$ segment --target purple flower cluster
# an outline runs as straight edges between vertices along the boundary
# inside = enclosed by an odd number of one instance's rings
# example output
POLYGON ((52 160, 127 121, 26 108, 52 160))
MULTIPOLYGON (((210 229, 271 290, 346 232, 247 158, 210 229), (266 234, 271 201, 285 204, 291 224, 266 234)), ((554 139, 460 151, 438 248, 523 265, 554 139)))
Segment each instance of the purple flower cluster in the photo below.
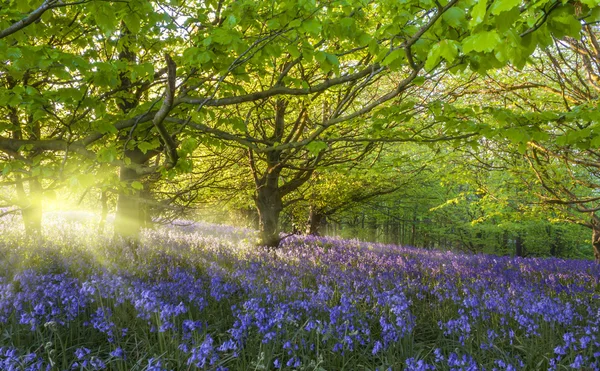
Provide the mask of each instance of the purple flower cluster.
MULTIPOLYGON (((6 274, 0 275, 0 325, 10 346, 0 348, 0 370, 80 369, 111 369, 118 363, 123 369, 144 364, 145 370, 197 369, 338 369, 353 359, 370 369, 445 370, 600 369, 600 297, 598 289, 600 268, 592 262, 551 259, 531 259, 470 255, 336 239, 297 236, 286 239, 277 252, 254 249, 244 238, 252 239, 249 231, 204 224, 165 228, 145 234, 138 252, 139 260, 124 261, 114 257, 102 236, 77 244, 80 230, 51 234, 38 254, 51 257, 52 264, 25 264, 19 268, 0 266, 6 274)), ((0 242, 0 252, 10 260, 12 244, 0 242)))

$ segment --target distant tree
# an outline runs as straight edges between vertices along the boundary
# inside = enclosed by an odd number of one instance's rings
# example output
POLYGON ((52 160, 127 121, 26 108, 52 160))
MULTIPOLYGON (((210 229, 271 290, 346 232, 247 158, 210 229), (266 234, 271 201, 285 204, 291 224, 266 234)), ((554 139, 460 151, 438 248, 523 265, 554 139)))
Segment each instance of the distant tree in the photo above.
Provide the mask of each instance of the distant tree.
POLYGON ((543 215, 540 209, 544 210, 546 219, 562 220, 584 225, 592 230, 592 242, 595 259, 600 261, 600 219, 596 213, 600 210, 598 192, 600 188, 597 178, 600 168, 600 155, 596 149, 600 143, 598 120, 598 98, 600 90, 597 56, 600 51, 598 40, 600 30, 597 25, 597 12, 580 11, 580 19, 567 28, 558 28, 565 19, 560 12, 548 17, 548 24, 540 34, 545 47, 536 54, 536 59, 521 71, 507 70, 488 75, 478 87, 465 93, 461 103, 472 108, 474 114, 482 118, 478 130, 487 142, 494 141, 484 152, 474 150, 471 155, 483 156, 488 164, 493 163, 512 173, 537 199, 534 205, 539 215, 543 215), (475 96, 486 103, 473 107, 469 101, 475 96))

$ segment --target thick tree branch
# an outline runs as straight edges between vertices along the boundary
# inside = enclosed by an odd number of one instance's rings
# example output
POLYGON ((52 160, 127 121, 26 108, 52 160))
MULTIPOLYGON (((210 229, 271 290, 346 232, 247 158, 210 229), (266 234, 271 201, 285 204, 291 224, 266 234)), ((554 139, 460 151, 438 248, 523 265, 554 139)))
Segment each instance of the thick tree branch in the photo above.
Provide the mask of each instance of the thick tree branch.
POLYGON ((237 104, 264 99, 279 95, 295 95, 293 96, 308 95, 325 91, 334 86, 358 80, 369 75, 381 67, 377 64, 373 64, 358 72, 327 80, 322 83, 305 89, 291 88, 283 86, 275 86, 269 89, 262 91, 245 95, 217 99, 186 97, 182 97, 176 100, 176 104, 182 103, 195 104, 203 104, 203 106, 224 106, 237 104))
POLYGON ((153 119, 153 124, 157 129, 161 137, 165 144, 169 161, 169 167, 173 167, 176 165, 178 158, 177 149, 177 145, 174 140, 169 134, 163 123, 163 122, 172 108, 174 101, 174 95, 176 88, 176 64, 168 54, 164 54, 166 60, 168 73, 167 86, 165 90, 165 97, 162 106, 155 115, 153 119))
POLYGON ((0 39, 4 38, 28 26, 38 20, 47 11, 53 8, 58 6, 60 4, 60 0, 46 0, 42 5, 33 11, 26 17, 3 30, 0 30, 0 39))

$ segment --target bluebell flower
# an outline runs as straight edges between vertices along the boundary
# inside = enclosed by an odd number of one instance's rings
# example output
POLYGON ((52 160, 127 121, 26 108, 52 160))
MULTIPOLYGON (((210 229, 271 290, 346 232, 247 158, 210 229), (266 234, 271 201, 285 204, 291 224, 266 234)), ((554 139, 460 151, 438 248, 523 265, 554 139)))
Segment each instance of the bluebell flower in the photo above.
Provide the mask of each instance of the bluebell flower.
POLYGON ((77 348, 75 352, 74 353, 78 360, 80 360, 87 356, 89 353, 90 355, 91 350, 84 347, 80 347, 82 348, 77 348))
POLYGON ((112 357, 126 359, 124 350, 120 347, 117 347, 116 349, 110 352, 110 354, 112 357))
POLYGON ((375 355, 380 352, 383 348, 383 344, 379 341, 376 341, 372 350, 372 354, 375 355))
POLYGON ((571 368, 576 369, 581 369, 584 365, 584 357, 580 354, 576 356, 574 360, 570 365, 571 368))

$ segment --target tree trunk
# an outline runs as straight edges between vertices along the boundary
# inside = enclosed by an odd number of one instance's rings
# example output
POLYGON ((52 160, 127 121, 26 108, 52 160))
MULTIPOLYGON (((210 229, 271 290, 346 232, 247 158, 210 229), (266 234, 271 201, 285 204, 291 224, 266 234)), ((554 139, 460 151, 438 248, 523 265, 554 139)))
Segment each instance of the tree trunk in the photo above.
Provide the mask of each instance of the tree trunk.
POLYGON ((279 229, 279 217, 283 207, 281 197, 276 183, 268 182, 262 187, 258 189, 256 203, 259 219, 260 245, 272 248, 277 248, 280 242, 279 229))
POLYGON ((315 207, 311 205, 309 210, 309 214, 307 226, 306 234, 310 235, 319 236, 321 235, 321 227, 324 221, 325 217, 320 210, 315 207))
POLYGON ((523 257, 524 255, 524 251, 523 240, 521 234, 517 234, 515 244, 515 256, 519 257, 523 257))
POLYGON ((595 260, 598 263, 600 263, 600 225, 596 223, 593 224, 592 235, 592 244, 595 260))
POLYGON ((28 205, 22 209, 22 216, 25 228, 26 235, 29 237, 37 237, 41 236, 42 226, 42 202, 39 194, 31 194, 29 200, 28 205))
POLYGON ((31 238, 41 236, 42 226, 42 188, 40 182, 36 179, 29 180, 29 196, 26 195, 22 188, 20 192, 19 191, 22 205, 21 212, 25 230, 26 236, 31 238))
POLYGON ((142 215, 140 207, 139 191, 131 189, 131 183, 139 178, 137 174, 134 170, 123 167, 120 170, 120 181, 127 184, 127 188, 120 191, 118 195, 114 227, 115 236, 120 237, 129 242, 133 242, 138 240, 142 222, 142 215))
POLYGON ((104 233, 104 230, 108 213, 108 191, 104 190, 101 195, 101 216, 98 228, 98 233, 100 234, 104 233))
POLYGON ((560 252, 561 248, 561 237, 562 233, 560 227, 554 228, 550 225, 549 225, 546 230, 547 230, 548 238, 551 241, 550 246, 550 250, 549 252, 551 256, 558 256, 560 252))
POLYGON ((377 242, 378 234, 378 222, 376 216, 371 216, 373 217, 370 217, 367 223, 368 234, 367 239, 370 242, 377 242))
POLYGON ((509 250, 509 234, 508 230, 504 230, 502 236, 502 247, 508 250, 509 250))
POLYGON ((140 191, 140 206, 139 204, 140 212, 140 219, 141 227, 150 229, 154 228, 153 215, 155 214, 155 210, 152 206, 152 195, 149 189, 149 185, 150 184, 146 183, 144 189, 140 191))

